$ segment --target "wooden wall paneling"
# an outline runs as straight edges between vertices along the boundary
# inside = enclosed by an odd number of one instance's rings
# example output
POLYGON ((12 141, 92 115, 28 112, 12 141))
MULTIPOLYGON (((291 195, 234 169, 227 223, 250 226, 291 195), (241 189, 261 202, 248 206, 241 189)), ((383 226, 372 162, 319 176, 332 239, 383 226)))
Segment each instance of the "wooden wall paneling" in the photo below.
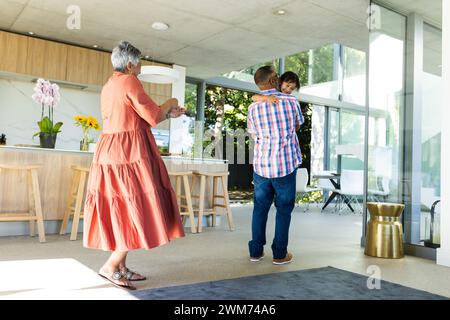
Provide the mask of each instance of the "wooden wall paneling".
POLYGON ((28 44, 26 68, 26 74, 44 78, 46 79, 61 80, 65 80, 66 75, 67 53, 67 46, 63 44, 29 37, 28 44))
POLYGON ((52 79, 63 80, 66 78, 67 64, 68 45, 47 41, 46 46, 45 58, 44 71, 45 77, 52 79))
POLYGON ((69 46, 68 51, 67 68, 66 81, 85 84, 103 85, 104 77, 103 73, 105 63, 103 53, 99 51, 76 47, 74 46, 69 46))
MULTIPOLYGON (((151 96, 151 84, 147 82, 141 82, 147 94, 151 96)), ((141 65, 144 66, 150 66, 154 64, 150 61, 145 60, 141 60, 141 65)))
POLYGON ((6 32, 0 31, 0 71, 24 74, 26 73, 26 63, 27 57, 28 39, 29 37, 14 34, 6 32))
POLYGON ((150 84, 150 93, 156 95, 162 96, 170 98, 172 94, 172 85, 170 84, 150 84))
POLYGON ((38 39, 32 38, 30 37, 28 41, 28 45, 26 67, 26 74, 35 76, 45 78, 44 72, 44 68, 46 51, 46 47, 45 45, 46 41, 38 39))
POLYGON ((104 85, 112 75, 114 71, 113 68, 111 60, 111 53, 102 53, 103 68, 102 72, 103 76, 102 79, 102 85, 104 85))
POLYGON ((87 50, 89 51, 88 56, 88 70, 84 71, 87 72, 88 76, 88 84, 95 84, 103 86, 104 82, 103 83, 104 62, 103 57, 103 53, 99 51, 93 50, 87 50))
POLYGON ((70 46, 68 49, 67 70, 66 77, 66 81, 74 82, 79 83, 87 83, 88 78, 86 71, 88 67, 88 52, 86 49, 70 46))

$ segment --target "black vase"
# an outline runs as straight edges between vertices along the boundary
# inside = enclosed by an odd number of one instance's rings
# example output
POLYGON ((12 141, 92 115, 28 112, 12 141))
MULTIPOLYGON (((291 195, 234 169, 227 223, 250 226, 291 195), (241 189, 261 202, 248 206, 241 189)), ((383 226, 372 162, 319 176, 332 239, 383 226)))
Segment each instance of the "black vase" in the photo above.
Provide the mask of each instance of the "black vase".
POLYGON ((39 138, 40 136, 40 146, 41 148, 45 148, 54 149, 56 141, 57 133, 40 133, 39 138))

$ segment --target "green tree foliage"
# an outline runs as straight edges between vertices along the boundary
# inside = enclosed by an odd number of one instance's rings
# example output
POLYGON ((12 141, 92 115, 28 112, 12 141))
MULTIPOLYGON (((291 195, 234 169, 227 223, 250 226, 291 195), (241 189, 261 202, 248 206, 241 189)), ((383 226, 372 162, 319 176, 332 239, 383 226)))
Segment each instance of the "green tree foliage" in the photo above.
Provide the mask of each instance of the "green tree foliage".
POLYGON ((333 69, 334 45, 329 45, 316 49, 302 52, 289 56, 285 58, 285 70, 295 72, 299 77, 301 86, 305 86, 311 84, 321 83, 331 81, 333 80, 333 69), (310 57, 312 57, 312 62, 311 69, 312 79, 309 79, 309 67, 310 57))
POLYGON ((185 89, 185 107, 191 114, 195 114, 196 112, 197 98, 197 85, 195 84, 187 83, 185 89))
POLYGON ((302 154, 302 168, 307 168, 309 173, 311 172, 310 167, 311 169, 311 142, 312 124, 312 120, 313 108, 311 104, 301 103, 301 110, 305 121, 300 130, 297 134, 302 154))
POLYGON ((301 86, 309 85, 308 84, 308 65, 309 59, 308 52, 302 52, 289 56, 285 58, 285 70, 287 71, 291 71, 295 73, 299 76, 301 86))
POLYGON ((225 110, 224 129, 226 130, 246 129, 247 125, 247 117, 248 107, 252 102, 251 98, 253 94, 252 93, 220 87, 208 86, 206 91, 205 120, 205 130, 211 129, 215 127, 217 120, 217 106, 221 104, 225 105, 225 110))

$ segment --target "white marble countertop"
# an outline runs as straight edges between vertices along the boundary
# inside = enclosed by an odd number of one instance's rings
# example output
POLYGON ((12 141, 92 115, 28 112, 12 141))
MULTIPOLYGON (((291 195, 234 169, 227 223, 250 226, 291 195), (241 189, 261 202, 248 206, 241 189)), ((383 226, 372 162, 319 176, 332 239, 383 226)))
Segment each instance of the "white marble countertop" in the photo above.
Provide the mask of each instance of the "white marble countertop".
MULTIPOLYGON (((0 145, 0 150, 5 149, 20 151, 23 150, 43 152, 55 152, 70 153, 81 154, 92 155, 95 153, 93 152, 76 150, 56 149, 39 148, 38 146, 34 147, 16 146, 0 145)), ((229 160, 209 159, 191 158, 180 156, 162 156, 162 159, 176 162, 193 163, 202 163, 223 164, 227 164, 229 160)))
POLYGON ((35 147, 15 146, 2 145, 1 147, 0 145, 0 150, 4 149, 19 150, 28 150, 32 151, 49 152, 62 152, 69 153, 86 154, 93 155, 94 152, 83 151, 77 150, 57 149, 52 149, 42 148, 38 146, 35 147))

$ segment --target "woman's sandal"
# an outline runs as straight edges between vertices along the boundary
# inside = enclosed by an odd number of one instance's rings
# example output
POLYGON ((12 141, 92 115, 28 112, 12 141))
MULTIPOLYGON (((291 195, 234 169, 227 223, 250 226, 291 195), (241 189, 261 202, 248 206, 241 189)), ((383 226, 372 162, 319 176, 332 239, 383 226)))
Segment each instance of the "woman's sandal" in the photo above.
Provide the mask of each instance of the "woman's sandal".
POLYGON ((104 275, 99 272, 98 275, 114 284, 116 286, 120 288, 123 288, 131 290, 136 290, 136 287, 135 287, 131 285, 125 285, 115 282, 116 281, 126 277, 119 271, 114 271, 110 277, 104 275))
POLYGON ((121 270, 121 275, 126 279, 129 281, 143 281, 147 279, 146 277, 141 275, 126 268, 122 272, 121 270), (137 279, 133 279, 134 274, 135 275, 142 277, 142 278, 137 279))

